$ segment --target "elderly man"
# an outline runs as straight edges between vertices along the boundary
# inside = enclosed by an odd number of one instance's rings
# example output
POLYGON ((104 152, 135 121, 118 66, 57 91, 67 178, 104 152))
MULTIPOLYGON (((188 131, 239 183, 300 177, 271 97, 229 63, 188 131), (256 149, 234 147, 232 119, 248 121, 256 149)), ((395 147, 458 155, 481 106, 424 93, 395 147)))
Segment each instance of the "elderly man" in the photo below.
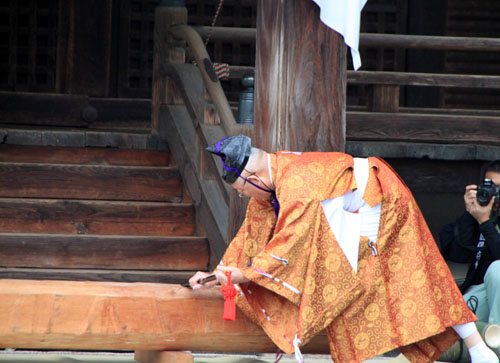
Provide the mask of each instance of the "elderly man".
MULTIPOLYGON (((226 283, 225 271, 231 271, 232 277, 240 292, 237 302, 240 309, 263 328, 280 349, 301 361, 300 347, 325 328, 334 362, 360 362, 398 347, 413 362, 430 362, 435 360, 458 339, 456 332, 464 339, 474 362, 498 362, 496 355, 484 344, 473 322, 476 318, 466 305, 442 257, 409 190, 391 168, 379 158, 359 159, 339 152, 279 152, 271 154, 251 146, 251 140, 242 134, 224 139, 206 149, 220 156, 223 164, 223 178, 241 194, 250 197, 246 217, 239 231, 229 246, 216 273, 218 282, 226 283)), ((199 271, 189 281, 194 289, 214 286, 215 282, 200 285, 199 280, 208 274, 199 271)))

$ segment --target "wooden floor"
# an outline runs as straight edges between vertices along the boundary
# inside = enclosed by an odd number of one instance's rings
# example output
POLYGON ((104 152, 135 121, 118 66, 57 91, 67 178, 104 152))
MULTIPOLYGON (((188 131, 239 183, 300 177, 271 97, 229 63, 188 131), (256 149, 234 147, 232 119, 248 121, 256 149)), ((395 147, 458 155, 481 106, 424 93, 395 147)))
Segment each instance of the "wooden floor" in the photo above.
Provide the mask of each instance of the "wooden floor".
MULTIPOLYGON (((50 352, 24 351, 0 351, 0 362, 21 363, 41 363, 45 362, 50 363, 72 362, 77 363, 140 363, 134 359, 134 353, 109 353, 101 352, 97 353, 81 352, 50 352)), ((224 354, 194 353, 194 363, 270 363, 275 362, 275 354, 224 354)), ((398 357, 375 357, 365 362, 371 363, 403 363, 408 362, 403 356, 398 357)), ((314 363, 331 363, 332 361, 329 355, 304 355, 305 362, 314 363)), ((289 355, 284 355, 279 363, 296 363, 295 357, 289 355)))

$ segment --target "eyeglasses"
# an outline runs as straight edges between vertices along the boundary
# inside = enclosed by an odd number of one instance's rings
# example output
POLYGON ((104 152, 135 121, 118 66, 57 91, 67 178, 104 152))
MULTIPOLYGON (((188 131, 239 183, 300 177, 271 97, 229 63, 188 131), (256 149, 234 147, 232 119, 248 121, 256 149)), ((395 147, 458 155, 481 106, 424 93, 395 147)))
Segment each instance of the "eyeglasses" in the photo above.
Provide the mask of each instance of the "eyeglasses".
MULTIPOLYGON (((243 193, 245 186, 247 182, 247 178, 240 175, 240 176, 244 181, 243 187, 242 187, 241 191, 238 192, 238 196, 241 198, 246 198, 246 197, 243 193)), ((243 170, 249 173, 248 177, 249 176, 257 175, 256 174, 256 172, 251 172, 246 169, 243 170)))

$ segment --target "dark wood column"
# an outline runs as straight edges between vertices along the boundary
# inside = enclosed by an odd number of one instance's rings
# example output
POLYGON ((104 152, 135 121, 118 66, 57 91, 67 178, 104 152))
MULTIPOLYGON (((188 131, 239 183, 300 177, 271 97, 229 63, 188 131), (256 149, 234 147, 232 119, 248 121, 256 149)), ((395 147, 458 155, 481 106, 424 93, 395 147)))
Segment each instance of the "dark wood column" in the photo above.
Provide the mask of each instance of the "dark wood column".
POLYGON ((112 20, 113 10, 113 0, 88 0, 84 1, 72 0, 60 1, 59 14, 59 31, 57 93, 84 94, 97 97, 109 96, 113 86, 111 77, 113 24, 112 20))
POLYGON ((273 151, 286 149, 296 151, 343 151, 345 146, 345 104, 346 82, 346 47, 341 36, 321 22, 317 5, 310 0, 292 0, 280 1, 259 0, 257 23, 257 46, 256 67, 254 144, 267 151, 273 151))

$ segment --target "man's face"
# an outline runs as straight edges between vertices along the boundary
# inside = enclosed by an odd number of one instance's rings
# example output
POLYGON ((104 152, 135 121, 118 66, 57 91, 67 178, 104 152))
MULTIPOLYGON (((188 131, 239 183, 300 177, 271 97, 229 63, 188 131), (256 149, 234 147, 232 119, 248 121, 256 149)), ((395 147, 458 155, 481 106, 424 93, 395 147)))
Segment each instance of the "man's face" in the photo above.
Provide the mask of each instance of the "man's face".
MULTIPOLYGON (((491 179, 493 183, 497 185, 498 186, 500 186, 500 173, 490 171, 485 174, 485 178, 491 179)), ((493 211, 496 211, 496 214, 500 215, 500 208, 499 203, 495 203, 495 204, 493 207, 493 211)))
POLYGON ((254 198, 263 199, 269 199, 271 194, 252 185, 254 183, 255 184, 264 189, 267 189, 267 186, 263 184, 261 180, 252 173, 245 169, 241 174, 241 177, 237 179, 231 186, 238 192, 240 196, 250 197, 254 198), (243 177, 248 179, 251 183, 242 178, 243 177))

